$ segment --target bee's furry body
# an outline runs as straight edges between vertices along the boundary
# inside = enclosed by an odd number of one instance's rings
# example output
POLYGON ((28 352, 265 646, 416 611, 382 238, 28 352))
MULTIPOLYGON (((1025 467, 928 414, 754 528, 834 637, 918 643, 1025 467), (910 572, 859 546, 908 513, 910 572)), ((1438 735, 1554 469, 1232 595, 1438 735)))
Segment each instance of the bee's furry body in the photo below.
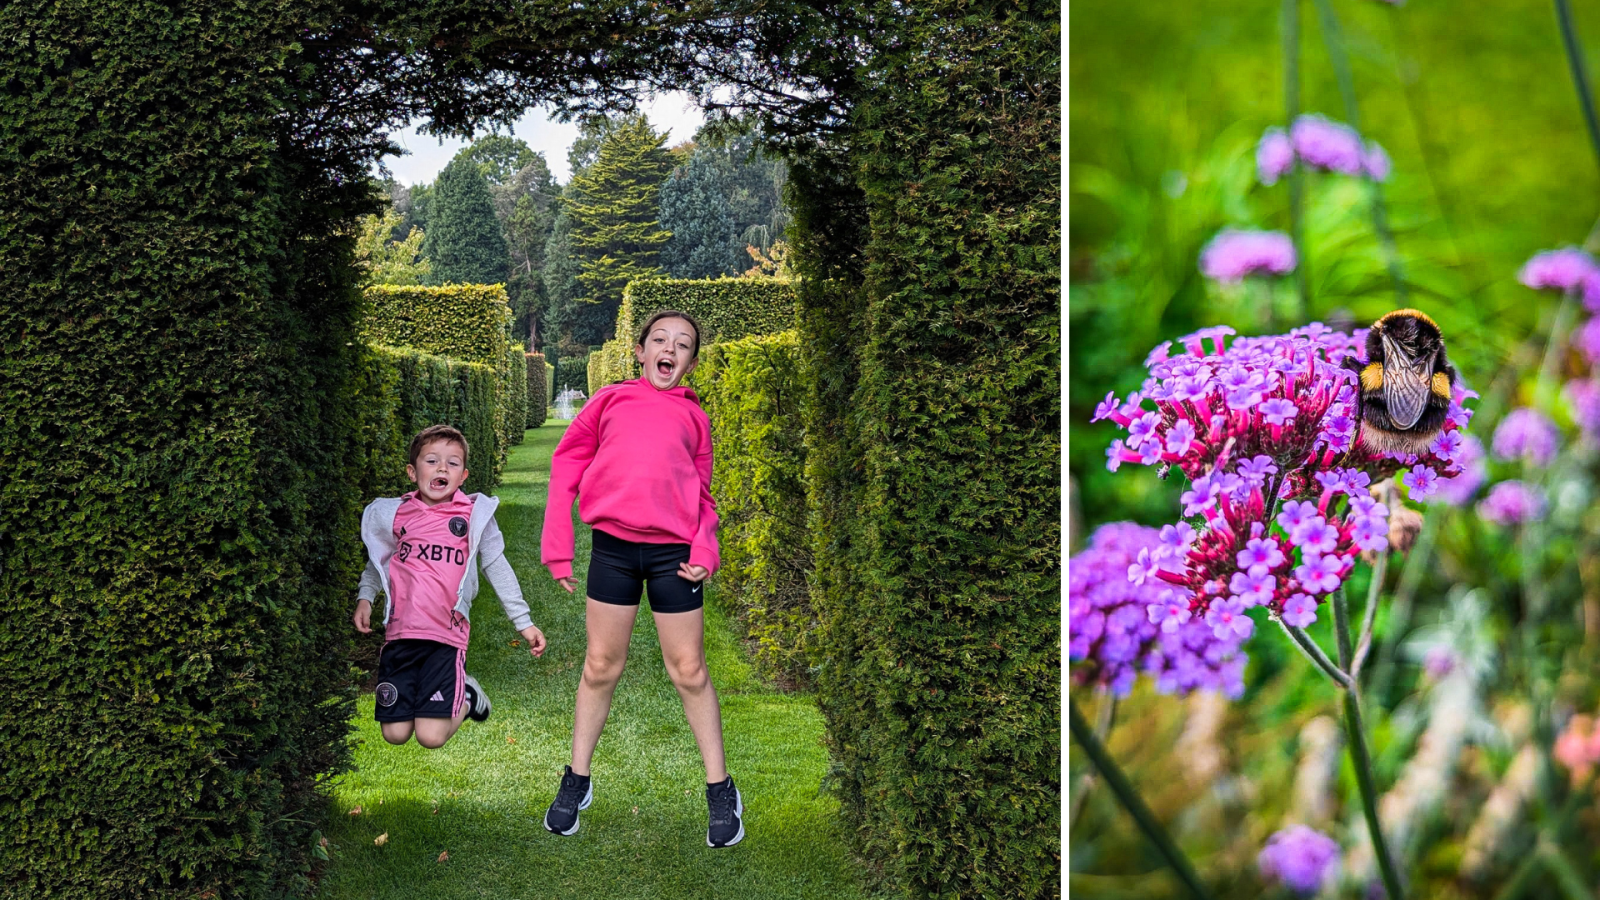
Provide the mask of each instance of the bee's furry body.
POLYGON ((1457 374, 1448 361, 1439 327, 1428 316, 1412 308, 1391 312, 1375 322, 1367 335, 1368 362, 1364 364, 1348 356, 1341 365, 1357 373, 1356 415, 1360 422, 1361 442, 1375 452, 1424 454, 1439 435, 1447 419, 1457 374), (1401 406, 1398 416, 1391 405, 1401 406))

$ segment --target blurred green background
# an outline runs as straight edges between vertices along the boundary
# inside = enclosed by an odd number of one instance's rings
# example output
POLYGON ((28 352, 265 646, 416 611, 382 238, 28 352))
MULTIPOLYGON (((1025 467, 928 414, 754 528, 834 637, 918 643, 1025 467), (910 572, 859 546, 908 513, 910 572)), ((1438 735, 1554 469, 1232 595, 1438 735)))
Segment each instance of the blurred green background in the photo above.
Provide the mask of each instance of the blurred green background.
MULTIPOLYGON (((1267 331, 1259 297, 1209 284, 1196 271, 1200 248, 1223 226, 1288 229, 1288 185, 1261 186, 1255 177, 1254 146, 1265 128, 1285 122, 1281 3, 1200 3, 1075 2, 1070 5, 1069 448, 1080 543, 1098 523, 1129 518, 1153 525, 1171 520, 1179 487, 1138 466, 1115 475, 1104 470, 1104 448, 1118 433, 1112 422, 1088 423, 1095 403, 1112 389, 1122 396, 1142 382, 1144 357, 1157 342, 1209 324, 1228 323, 1244 334, 1267 331)), ((1336 2, 1359 97, 1362 132, 1388 150, 1395 166, 1384 191, 1411 293, 1410 302, 1442 322, 1451 354, 1467 382, 1481 391, 1503 364, 1537 365, 1529 338, 1549 322, 1555 303, 1515 282, 1518 267, 1536 250, 1583 243, 1600 209, 1600 173, 1583 122, 1551 5, 1493 0, 1467 5, 1414 0, 1399 8, 1374 0, 1336 2)), ((1366 191, 1351 177, 1307 175, 1307 241, 1313 318, 1363 324, 1397 306, 1372 230, 1366 191)), ((1301 110, 1347 119, 1311 3, 1301 10, 1301 110)), ((1600 59, 1600 6, 1585 3, 1575 11, 1588 60, 1600 59)), ((1278 287, 1279 326, 1293 325, 1291 279, 1278 287)))

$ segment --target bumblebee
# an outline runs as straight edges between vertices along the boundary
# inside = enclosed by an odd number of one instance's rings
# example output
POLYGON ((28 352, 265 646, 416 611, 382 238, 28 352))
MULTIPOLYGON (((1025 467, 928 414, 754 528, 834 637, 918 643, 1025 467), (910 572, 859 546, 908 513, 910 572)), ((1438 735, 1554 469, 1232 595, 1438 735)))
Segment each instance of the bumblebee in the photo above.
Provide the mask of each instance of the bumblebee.
POLYGON ((1362 443, 1375 452, 1424 454, 1441 431, 1447 417, 1458 374, 1448 362, 1441 331, 1432 319, 1416 309, 1402 309, 1386 314, 1373 324, 1366 338, 1368 362, 1364 365, 1352 356, 1346 356, 1341 365, 1357 373, 1359 380, 1355 406, 1362 443))

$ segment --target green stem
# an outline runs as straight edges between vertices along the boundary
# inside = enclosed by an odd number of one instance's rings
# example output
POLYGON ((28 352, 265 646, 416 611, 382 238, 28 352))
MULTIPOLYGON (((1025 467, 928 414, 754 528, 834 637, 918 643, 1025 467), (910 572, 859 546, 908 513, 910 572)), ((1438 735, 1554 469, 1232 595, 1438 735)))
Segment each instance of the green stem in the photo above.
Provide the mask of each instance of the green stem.
MULTIPOLYGON (((1335 73, 1346 112, 1347 123, 1365 143, 1359 120, 1359 108, 1352 74, 1339 23, 1329 0, 1315 0, 1322 26, 1323 40, 1335 73)), ((1369 189, 1374 230, 1378 238, 1390 276, 1393 281, 1398 304, 1403 307, 1407 305, 1407 291, 1397 245, 1388 224, 1382 186, 1376 179, 1368 177, 1366 181, 1369 189)))
POLYGON ((1570 69, 1592 145, 1600 162, 1600 118, 1597 118, 1594 100, 1588 81, 1585 62, 1568 0, 1555 0, 1556 12, 1570 69))
POLYGON ((1585 880, 1568 856, 1557 845, 1546 843, 1542 848, 1542 856, 1548 869, 1567 900, 1592 900, 1593 895, 1586 885, 1585 880))
POLYGON ((1526 855, 1511 877, 1495 896, 1494 900, 1520 900, 1532 885, 1534 877, 1542 865, 1541 856, 1535 852, 1526 855))
POLYGON ((1322 671, 1341 689, 1349 688, 1351 682, 1348 675, 1331 661, 1313 639, 1300 627, 1289 625, 1280 618, 1277 622, 1310 662, 1322 671))
POLYGON ((1426 561, 1431 558, 1433 547, 1438 535, 1438 514, 1431 514, 1426 517, 1416 543, 1407 558, 1399 580, 1385 637, 1377 639, 1376 647, 1373 652, 1375 661, 1370 696, 1381 698, 1387 695, 1395 670, 1394 649, 1408 627, 1416 593, 1419 588, 1426 561))
POLYGON ((1191 864, 1170 837, 1098 739, 1069 696, 1069 726, 1073 737, 1085 751, 1110 788, 1144 833, 1165 858, 1169 865, 1197 899, 1210 900, 1210 896, 1205 889, 1191 864))
MULTIPOLYGON (((1302 325, 1309 319, 1311 304, 1309 261, 1303 234, 1303 208, 1304 174, 1297 155, 1293 155, 1288 173, 1290 206, 1290 234, 1297 258, 1295 273, 1298 297, 1298 320, 1302 325)), ((1285 135, 1292 134, 1293 125, 1299 114, 1300 0, 1283 0, 1283 43, 1285 86, 1285 135)))
MULTIPOLYGON (((1358 682, 1364 663, 1368 656, 1371 647, 1376 609, 1381 597, 1381 589, 1387 573, 1389 548, 1380 551, 1374 564, 1366 602, 1361 630, 1349 671, 1351 679, 1358 682)), ((1395 501, 1392 495, 1387 498, 1391 504, 1395 501)))
MULTIPOLYGON (((1107 691, 1098 691, 1097 718, 1095 725, 1095 737, 1103 743, 1106 739, 1114 723, 1117 700, 1116 696, 1107 691)), ((1077 821, 1092 794, 1095 781, 1095 770, 1091 769, 1080 777, 1071 805, 1068 820, 1069 825, 1077 821)))
MULTIPOLYGON (((1389 900, 1403 900, 1404 896, 1398 874, 1383 835, 1378 815, 1378 796, 1372 772, 1372 763, 1364 735, 1364 726, 1359 704, 1359 693, 1356 683, 1352 682, 1345 692, 1345 714, 1350 753, 1362 800, 1363 810, 1374 852, 1389 900)), ((1339 589, 1333 596, 1335 622, 1341 665, 1348 670, 1351 660, 1349 618, 1343 590, 1339 589)))

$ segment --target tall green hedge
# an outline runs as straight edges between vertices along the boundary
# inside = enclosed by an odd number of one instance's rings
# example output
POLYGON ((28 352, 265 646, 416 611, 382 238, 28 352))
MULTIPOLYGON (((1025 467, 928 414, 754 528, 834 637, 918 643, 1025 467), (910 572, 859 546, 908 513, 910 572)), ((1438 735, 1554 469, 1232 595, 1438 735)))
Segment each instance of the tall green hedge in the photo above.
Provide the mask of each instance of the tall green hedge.
POLYGON ((285 79, 298 26, 281 7, 243 8, 234 3, 116 4, 77 2, 0 4, 0 285, 0 737, 0 898, 268 898, 304 891, 326 776, 347 768, 355 691, 348 662, 350 600, 362 562, 354 530, 361 503, 355 354, 360 300, 353 239, 340 234, 364 208, 366 187, 341 187, 290 148, 283 119, 294 92, 285 79))
POLYGON ((531 352, 523 354, 526 373, 525 385, 526 403, 526 428, 536 428, 542 426, 546 419, 549 400, 549 388, 548 373, 551 368, 540 353, 531 352))
POLYGON ((461 361, 404 348, 368 346, 360 356, 358 396, 365 454, 362 460, 361 489, 362 497, 395 496, 416 488, 405 476, 410 439, 424 428, 436 424, 449 424, 461 430, 469 443, 468 469, 472 472, 462 489, 468 492, 487 492, 497 485, 484 456, 495 446, 495 413, 494 400, 498 375, 492 366, 461 361))
POLYGON ((362 335, 370 344, 412 348, 425 353, 488 365, 497 372, 494 392, 495 428, 479 459, 490 466, 484 484, 497 486, 513 438, 514 424, 527 418, 513 410, 513 371, 521 377, 521 370, 511 362, 510 324, 513 317, 503 286, 466 284, 437 287, 376 285, 366 288, 367 312, 362 324, 362 335))
POLYGON ((815 604, 820 620, 818 694, 827 722, 837 793, 861 848, 896 886, 923 897, 1051 897, 1059 892, 1060 313, 1059 26, 1057 5, 931 0, 907 6, 896 20, 896 49, 874 59, 851 117, 852 146, 840 164, 814 159, 793 168, 804 349, 812 376, 807 429, 815 604))
POLYGON ((806 520, 805 443, 802 403, 806 393, 796 331, 714 344, 706 349, 689 381, 701 398, 712 423, 716 456, 712 492, 718 504, 721 557, 718 597, 731 605, 752 648, 757 666, 765 676, 790 685, 808 686, 817 621, 807 589, 812 557, 806 520))
POLYGON ((508 348, 504 365, 507 372, 503 382, 509 386, 509 400, 506 406, 508 418, 507 426, 512 446, 523 443, 530 413, 530 399, 525 351, 521 344, 513 343, 508 348))
POLYGON ((794 328, 797 302, 794 282, 765 278, 720 278, 716 279, 648 279, 631 282, 624 291, 623 300, 618 312, 615 336, 617 340, 626 340, 631 349, 638 337, 637 330, 652 313, 659 309, 678 309, 695 316, 703 331, 701 345, 755 335, 776 333, 794 328))
POLYGON ((556 365, 555 386, 557 393, 566 388, 585 390, 588 385, 588 354, 582 356, 562 357, 556 365))
POLYGON ((638 378, 641 374, 640 368, 633 354, 634 342, 619 338, 607 342, 598 350, 591 352, 588 362, 588 391, 591 396, 602 386, 638 378))

